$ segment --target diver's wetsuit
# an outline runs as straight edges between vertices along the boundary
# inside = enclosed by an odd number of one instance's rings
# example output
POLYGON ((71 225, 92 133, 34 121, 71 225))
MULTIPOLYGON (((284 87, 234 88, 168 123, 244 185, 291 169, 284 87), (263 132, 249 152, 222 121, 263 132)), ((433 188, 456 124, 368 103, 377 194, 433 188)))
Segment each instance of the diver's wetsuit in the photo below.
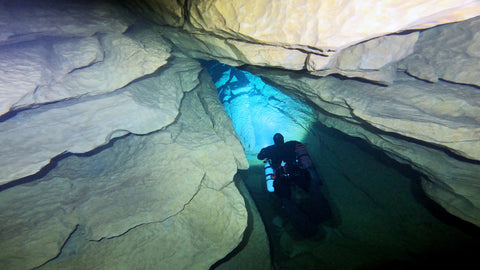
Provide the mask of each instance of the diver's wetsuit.
POLYGON ((273 183, 274 192, 280 199, 283 207, 289 216, 292 223, 303 235, 314 235, 318 228, 314 225, 327 220, 331 217, 331 211, 327 201, 321 192, 320 187, 320 178, 313 167, 309 167, 301 169, 297 163, 297 155, 296 150, 298 145, 300 149, 303 145, 297 141, 290 141, 283 143, 283 136, 280 135, 279 140, 275 140, 276 133, 274 140, 275 144, 262 149, 256 157, 261 160, 270 159, 271 165, 275 172, 275 179, 273 183), (292 193, 291 189, 293 183, 310 193, 309 207, 309 216, 299 209, 295 202, 291 199, 292 193), (286 162, 285 166, 281 166, 282 161, 286 162))
POLYGON ((300 142, 294 141, 289 141, 281 145, 273 145, 266 147, 261 150, 257 156, 258 159, 263 160, 267 158, 271 160, 271 164, 273 168, 277 169, 281 164, 282 160, 286 162, 288 165, 293 166, 296 162, 296 155, 295 151, 296 145, 300 142))
POLYGON ((298 167, 296 161, 296 155, 295 151, 296 147, 299 142, 295 141, 289 141, 282 144, 277 144, 266 147, 261 150, 257 156, 257 158, 261 160, 266 159, 270 159, 272 168, 275 170, 274 192, 281 198, 290 200, 291 196, 291 182, 294 182, 303 189, 308 190, 308 182, 309 180, 308 175, 304 174, 300 175, 299 172, 301 172, 298 167), (285 167, 281 167, 282 160, 286 163, 285 167), (292 176, 285 177, 283 173, 288 173, 292 176), (280 171, 286 169, 286 172, 280 171))

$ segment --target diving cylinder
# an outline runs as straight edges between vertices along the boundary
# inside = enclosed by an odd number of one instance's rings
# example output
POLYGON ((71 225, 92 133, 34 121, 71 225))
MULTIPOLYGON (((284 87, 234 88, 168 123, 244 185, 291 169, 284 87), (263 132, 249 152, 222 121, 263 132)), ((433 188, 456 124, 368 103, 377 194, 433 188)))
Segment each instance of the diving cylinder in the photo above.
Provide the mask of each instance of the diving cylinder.
POLYGON ((312 180, 317 183, 322 184, 322 180, 316 170, 304 144, 298 143, 297 144, 295 150, 296 155, 298 164, 301 169, 307 169, 309 173, 312 180))
POLYGON ((268 192, 274 192, 274 185, 273 187, 274 179, 274 171, 269 161, 267 160, 265 164, 265 173, 266 185, 268 192))
POLYGON ((296 155, 298 164, 302 169, 308 169, 313 168, 313 164, 311 159, 304 144, 298 143, 297 144, 295 150, 296 155))

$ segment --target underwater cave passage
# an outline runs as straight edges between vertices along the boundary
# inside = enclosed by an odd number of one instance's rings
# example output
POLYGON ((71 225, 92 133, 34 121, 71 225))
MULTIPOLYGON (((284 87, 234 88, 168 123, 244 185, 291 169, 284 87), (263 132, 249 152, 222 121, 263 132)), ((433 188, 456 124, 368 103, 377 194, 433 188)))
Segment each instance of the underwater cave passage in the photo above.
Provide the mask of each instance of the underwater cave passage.
POLYGON ((276 269, 408 269, 414 267, 439 267, 443 269, 447 266, 458 267, 474 263, 476 254, 479 249, 480 237, 479 229, 451 215, 424 195, 421 185, 421 175, 409 166, 398 163, 379 150, 360 139, 348 136, 319 122, 316 117, 315 109, 288 95, 249 72, 214 61, 203 61, 202 65, 207 69, 217 88, 219 98, 223 104, 245 149, 250 165, 249 171, 239 174, 259 212, 266 230, 270 247, 272 266, 276 269), (322 181, 318 200, 313 205, 308 192, 294 185, 292 189, 292 199, 303 213, 319 213, 321 222, 316 225, 316 232, 307 236, 297 229, 295 221, 276 195, 267 191, 263 161, 257 160, 256 156, 263 147, 273 144, 272 136, 278 132, 284 135, 285 141, 296 140, 304 143, 322 181))
POLYGON ((245 149, 247 156, 256 155, 264 147, 271 144, 273 135, 278 132, 283 134, 286 139, 302 141, 306 137, 311 125, 315 119, 312 109, 308 106, 295 99, 288 96, 276 88, 265 83, 261 78, 250 73, 215 61, 202 62, 211 76, 217 88, 219 97, 224 106, 227 113, 233 121, 234 127, 245 149))

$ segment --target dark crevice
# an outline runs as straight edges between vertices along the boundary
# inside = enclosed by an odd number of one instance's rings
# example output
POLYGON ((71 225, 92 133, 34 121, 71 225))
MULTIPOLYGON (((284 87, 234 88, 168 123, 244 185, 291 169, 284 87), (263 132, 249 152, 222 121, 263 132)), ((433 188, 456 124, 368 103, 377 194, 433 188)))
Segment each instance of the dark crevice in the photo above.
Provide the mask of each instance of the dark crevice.
POLYGON ((7 120, 12 118, 16 116, 21 110, 11 110, 10 108, 10 110, 2 115, 0 115, 0 123, 7 121, 7 120))
MULTIPOLYGON (((189 23, 190 13, 190 2, 189 0, 185 0, 183 6, 182 10, 183 16, 184 24, 189 23)), ((177 3, 181 4, 180 0, 177 0, 177 3)))
MULTIPOLYGON (((333 128, 326 127, 319 123, 317 123, 315 129, 319 129, 323 133, 329 136, 337 138, 343 141, 351 143, 367 154, 375 159, 378 163, 382 164, 386 167, 395 169, 395 171, 402 175, 407 179, 410 179, 410 189, 416 201, 427 209, 438 219, 444 223, 456 228, 458 228, 467 234, 480 238, 480 228, 451 214, 433 200, 426 196, 421 184, 422 180, 426 176, 413 168, 408 164, 401 163, 387 155, 383 150, 373 146, 363 139, 347 135, 333 128)), ((333 148, 329 151, 335 151, 333 148)))
POLYGON ((124 232, 120 234, 112 236, 107 237, 103 237, 99 239, 92 239, 88 241, 97 242, 101 242, 105 240, 108 240, 124 236, 125 235, 131 231, 142 226, 150 224, 162 223, 172 218, 177 216, 183 212, 189 204, 193 201, 204 185, 204 183, 206 175, 204 174, 199 184, 198 185, 197 189, 189 200, 183 205, 181 209, 173 214, 166 217, 160 220, 149 222, 138 224, 130 228, 124 232))
MULTIPOLYGON (((247 196, 241 192, 243 189, 238 188, 238 181, 244 181, 246 171, 239 171, 234 177, 234 181, 241 194, 244 198, 245 203, 245 207, 247 211, 247 226, 244 231, 242 239, 237 247, 230 252, 227 256, 218 261, 210 267, 210 270, 214 270, 215 269, 222 264, 228 261, 234 257, 246 247, 252 234, 253 228, 253 220, 251 206, 249 202, 245 197, 247 196)), ((247 193, 249 191, 243 190, 247 193)), ((250 196, 252 195, 247 195, 250 196)))
POLYGON ((448 79, 443 78, 439 78, 439 82, 440 81, 447 83, 451 85, 461 85, 476 88, 474 89, 480 90, 480 86, 479 85, 464 83, 457 82, 448 80, 448 79))
POLYGON ((56 167, 59 161, 73 154, 65 152, 51 159, 49 163, 38 171, 37 173, 21 178, 12 181, 2 185, 0 185, 0 192, 14 187, 17 186, 32 183, 43 178, 52 170, 56 167))
POLYGON ((67 243, 71 238, 74 233, 78 230, 79 226, 78 223, 75 227, 65 240, 59 250, 59 253, 54 257, 48 260, 42 264, 31 269, 33 270, 38 269, 44 266, 50 262, 56 259, 61 255, 63 250, 67 243))
POLYGON ((101 152, 106 149, 112 147, 114 143, 118 140, 126 137, 127 136, 131 135, 131 133, 125 135, 111 139, 109 142, 103 145, 99 146, 92 150, 84 153, 75 154, 69 152, 65 152, 56 156, 51 159, 49 163, 40 169, 37 173, 21 178, 12 181, 2 185, 0 185, 0 192, 20 185, 27 184, 33 184, 37 181, 48 181, 42 178, 47 176, 49 172, 53 170, 57 166, 60 161, 73 155, 81 157, 89 157, 101 152))
POLYGON ((398 133, 385 131, 380 129, 376 127, 359 117, 354 114, 351 108, 351 114, 352 118, 359 122, 361 127, 365 130, 371 133, 380 135, 381 136, 388 136, 397 139, 401 141, 405 141, 413 144, 436 150, 442 152, 451 158, 455 159, 462 162, 478 165, 480 165, 480 160, 474 160, 464 156, 462 156, 452 151, 452 150, 445 146, 424 141, 411 137, 406 136, 398 133))

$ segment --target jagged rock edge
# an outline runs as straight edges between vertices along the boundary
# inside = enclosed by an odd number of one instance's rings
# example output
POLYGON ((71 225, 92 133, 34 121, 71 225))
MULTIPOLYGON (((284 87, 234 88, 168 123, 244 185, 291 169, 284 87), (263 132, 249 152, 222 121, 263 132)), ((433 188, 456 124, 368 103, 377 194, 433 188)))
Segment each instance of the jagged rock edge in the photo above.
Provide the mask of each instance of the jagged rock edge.
POLYGON ((50 259, 49 259, 43 263, 35 267, 31 268, 33 270, 38 269, 42 267, 52 261, 53 261, 58 258, 61 254, 64 248, 69 240, 78 229, 81 226, 78 224, 76 224, 74 228, 65 240, 60 248, 58 253, 57 254, 57 255, 50 259))
MULTIPOLYGON (((103 241, 121 237, 134 230, 145 225, 155 224, 158 223, 162 223, 172 218, 177 216, 183 212, 186 208, 195 198, 199 192, 200 192, 204 185, 204 181, 206 177, 206 173, 205 172, 197 188, 197 189, 193 195, 183 206, 180 210, 173 214, 168 216, 165 218, 158 221, 147 222, 138 224, 128 229, 124 232, 120 234, 108 237, 103 237, 97 240, 93 239, 87 240, 90 242, 103 242, 103 241)), ((64 248, 72 236, 78 229, 81 225, 77 223, 75 227, 65 240, 60 248, 58 253, 54 257, 49 259, 43 263, 37 266, 32 268, 32 270, 38 269, 47 264, 53 261, 59 257, 62 253, 64 248)), ((214 188, 207 187, 206 188, 212 189, 214 188)))
POLYGON ((146 225, 158 223, 162 223, 176 216, 177 216, 185 210, 187 206, 191 203, 200 191, 204 185, 204 182, 206 178, 206 173, 204 173, 200 182, 197 187, 197 189, 190 199, 186 202, 180 210, 173 214, 166 217, 166 218, 156 221, 149 222, 143 223, 138 224, 128 229, 124 232, 120 234, 112 236, 107 237, 103 237, 97 240, 93 239, 88 240, 94 242, 101 242, 105 240, 108 240, 120 237, 139 227, 146 225))

